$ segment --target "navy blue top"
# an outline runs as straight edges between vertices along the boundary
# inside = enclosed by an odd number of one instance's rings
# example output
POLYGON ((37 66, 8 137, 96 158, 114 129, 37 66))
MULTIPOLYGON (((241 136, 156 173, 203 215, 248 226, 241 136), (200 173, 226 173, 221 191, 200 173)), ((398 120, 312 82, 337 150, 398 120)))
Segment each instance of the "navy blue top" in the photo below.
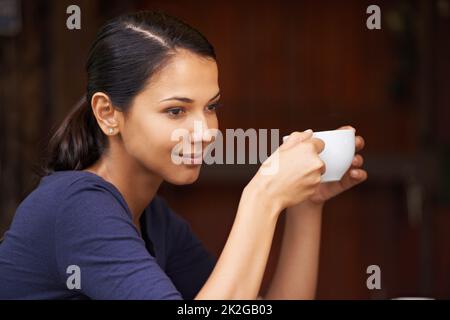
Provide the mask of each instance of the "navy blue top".
POLYGON ((18 207, 11 226, 0 245, 0 299, 183 299, 193 299, 208 278, 215 264, 215 258, 208 253, 193 233, 188 223, 170 209, 161 197, 156 196, 145 210, 141 219, 142 237, 133 222, 131 213, 124 199, 116 187, 99 176, 86 171, 61 171, 42 178, 39 185, 18 207))

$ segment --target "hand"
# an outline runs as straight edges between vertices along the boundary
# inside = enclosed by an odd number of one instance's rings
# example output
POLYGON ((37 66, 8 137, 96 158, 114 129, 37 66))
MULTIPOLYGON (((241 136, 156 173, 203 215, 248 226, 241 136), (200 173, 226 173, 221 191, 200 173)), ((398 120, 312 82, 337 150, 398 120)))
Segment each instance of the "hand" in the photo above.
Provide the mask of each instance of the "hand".
POLYGON ((262 165, 255 176, 249 184, 259 190, 260 194, 274 203, 279 210, 283 210, 287 207, 295 205, 309 198, 315 191, 320 183, 320 177, 325 169, 323 161, 320 159, 319 154, 324 148, 324 143, 321 139, 312 138, 312 130, 308 130, 304 132, 295 132, 290 135, 287 141, 280 146, 262 165), (268 166, 277 168, 269 174, 262 173, 268 166))
MULTIPOLYGON (((317 188, 315 192, 308 200, 315 204, 322 204, 326 201, 335 196, 361 183, 367 179, 368 175, 366 171, 361 168, 363 164, 364 160, 360 154, 356 154, 352 162, 352 165, 348 171, 344 175, 340 181, 324 183, 321 183, 317 188)), ((355 136, 355 148, 356 152, 361 151, 364 147, 365 143, 363 137, 359 136, 355 136)), ((353 127, 349 126, 345 126, 338 129, 352 129, 356 131, 353 127)))

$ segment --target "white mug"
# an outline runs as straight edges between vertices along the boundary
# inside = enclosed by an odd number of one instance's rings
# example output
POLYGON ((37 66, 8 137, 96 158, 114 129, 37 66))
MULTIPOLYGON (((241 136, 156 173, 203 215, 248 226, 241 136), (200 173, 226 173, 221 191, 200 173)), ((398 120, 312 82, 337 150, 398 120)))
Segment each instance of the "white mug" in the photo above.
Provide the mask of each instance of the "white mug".
MULTIPOLYGON (((352 129, 344 129, 340 130, 335 130, 315 132, 313 133, 313 137, 323 140, 325 146, 323 151, 318 155, 325 164, 326 169, 325 173, 321 176, 321 182, 340 181, 343 176, 351 166, 355 153, 355 131, 352 129)), ((283 142, 289 137, 287 136, 283 137, 283 142)))

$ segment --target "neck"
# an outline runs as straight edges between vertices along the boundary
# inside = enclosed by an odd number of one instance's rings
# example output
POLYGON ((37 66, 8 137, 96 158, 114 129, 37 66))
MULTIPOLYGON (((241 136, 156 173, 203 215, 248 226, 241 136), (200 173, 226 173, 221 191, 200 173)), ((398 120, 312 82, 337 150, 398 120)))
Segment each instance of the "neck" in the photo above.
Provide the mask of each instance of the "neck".
POLYGON ((143 167, 128 155, 125 150, 119 150, 117 145, 115 148, 111 147, 95 164, 84 170, 97 174, 107 181, 113 184, 118 189, 125 200, 132 214, 134 224, 140 229, 140 225, 139 220, 145 209, 153 199, 160 185, 163 181, 161 177, 153 174, 143 167))

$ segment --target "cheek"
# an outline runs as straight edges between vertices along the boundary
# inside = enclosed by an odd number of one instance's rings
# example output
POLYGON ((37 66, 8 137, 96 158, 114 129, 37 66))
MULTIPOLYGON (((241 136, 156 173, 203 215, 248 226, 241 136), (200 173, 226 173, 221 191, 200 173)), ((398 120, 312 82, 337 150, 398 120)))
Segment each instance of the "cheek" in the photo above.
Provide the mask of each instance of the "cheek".
POLYGON ((206 138, 205 144, 205 148, 215 140, 215 138, 211 138, 218 135, 217 131, 219 130, 219 125, 218 118, 216 114, 215 114, 209 118, 207 122, 208 128, 208 129, 213 131, 211 133, 210 137, 211 136, 210 140, 208 141, 206 138))
MULTIPOLYGON (((143 116, 135 119, 129 122, 123 136, 125 147, 132 158, 133 158, 150 171, 156 173, 169 182, 175 184, 184 184, 194 182, 197 178, 199 173, 200 167, 187 167, 173 163, 171 156, 174 147, 182 145, 179 141, 172 141, 171 137, 175 130, 180 129, 184 131, 189 131, 190 126, 183 122, 175 122, 159 117, 143 116)), ((218 129, 218 120, 216 115, 210 115, 206 120, 207 129, 218 129)))
POLYGON ((126 124, 126 129, 122 135, 125 148, 130 155, 147 167, 152 166, 161 161, 167 161, 168 149, 170 153, 171 143, 170 138, 172 129, 163 122, 150 116, 137 118, 129 120, 126 124))
POLYGON ((176 143, 171 141, 171 135, 174 129, 165 123, 161 122, 157 123, 147 127, 144 134, 144 138, 147 142, 148 147, 145 153, 146 158, 152 163, 161 166, 166 165, 170 158, 170 154, 173 147, 176 143))
POLYGON ((218 129, 219 123, 218 118, 216 114, 215 113, 212 117, 211 115, 211 119, 208 120, 208 128, 211 129, 218 129))

